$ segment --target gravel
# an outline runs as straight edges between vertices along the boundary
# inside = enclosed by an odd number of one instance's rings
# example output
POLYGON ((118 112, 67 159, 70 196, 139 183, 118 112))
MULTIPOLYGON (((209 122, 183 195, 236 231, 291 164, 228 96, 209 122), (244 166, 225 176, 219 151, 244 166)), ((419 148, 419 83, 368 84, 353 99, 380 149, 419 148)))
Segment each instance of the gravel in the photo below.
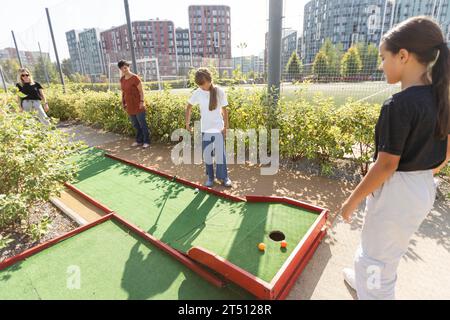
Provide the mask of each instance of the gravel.
POLYGON ((13 240, 7 247, 0 249, 0 262, 6 259, 17 255, 26 250, 65 234, 79 227, 76 223, 66 216, 49 202, 46 202, 38 204, 30 210, 30 223, 39 223, 46 214, 50 217, 51 221, 48 231, 39 241, 33 242, 20 228, 19 224, 5 228, 7 229, 0 230, 0 235, 7 237, 13 240))

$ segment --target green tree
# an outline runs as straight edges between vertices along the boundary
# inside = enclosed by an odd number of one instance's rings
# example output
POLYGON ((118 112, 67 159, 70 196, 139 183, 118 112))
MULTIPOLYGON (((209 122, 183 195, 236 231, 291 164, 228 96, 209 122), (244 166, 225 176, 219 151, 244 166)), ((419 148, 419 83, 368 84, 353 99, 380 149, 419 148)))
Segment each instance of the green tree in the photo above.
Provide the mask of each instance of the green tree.
POLYGON ((224 70, 222 74, 222 78, 227 79, 228 79, 229 75, 228 70, 224 70))
POLYGON ((75 83, 88 83, 89 81, 88 77, 85 76, 79 73, 75 73, 70 76, 70 80, 75 83))
POLYGON ((239 82, 244 79, 243 74, 241 70, 241 66, 239 65, 238 64, 237 68, 234 69, 232 73, 232 78, 237 82, 239 82))
POLYGON ((328 59, 326 55, 323 51, 319 51, 315 58, 314 62, 313 63, 313 73, 319 80, 324 77, 328 76, 328 59))
POLYGON ((301 61, 297 54, 298 53, 294 51, 291 56, 288 62, 286 67, 286 71, 288 74, 288 78, 291 80, 298 80, 301 78, 301 74, 303 70, 303 66, 301 61))
MULTIPOLYGON (((215 66, 214 66, 211 62, 207 68, 211 73, 213 82, 216 83, 218 82, 219 78, 219 74, 215 66)), ((189 77, 188 86, 192 88, 196 87, 197 86, 195 82, 195 77, 197 70, 197 69, 192 68, 189 72, 189 77)))
POLYGON ((379 64, 381 63, 377 46, 373 44, 359 43, 356 46, 358 50, 361 59, 362 65, 362 69, 361 73, 368 76, 373 74, 377 72, 379 64))
POLYGON ((34 80, 39 82, 42 83, 46 83, 46 72, 51 83, 59 83, 59 77, 57 69, 55 64, 51 62, 48 58, 44 57, 39 57, 37 62, 34 66, 33 70, 33 74, 34 80))
POLYGON ((17 60, 15 59, 8 59, 6 60, 0 62, 0 63, 4 72, 6 80, 10 82, 15 83, 17 79, 18 69, 19 71, 20 66, 17 60))
POLYGON ((219 73, 217 69, 213 63, 211 63, 213 62, 209 63, 208 67, 207 67, 208 69, 211 73, 213 82, 217 83, 217 82, 219 78, 219 73))
POLYGON ((362 69, 362 64, 360 56, 358 50, 356 46, 354 46, 349 48, 349 49, 344 55, 342 59, 341 70, 342 75, 347 77, 350 76, 354 76, 360 74, 360 73, 362 69))
POLYGON ((250 79, 255 79, 256 75, 254 71, 252 70, 248 73, 247 78, 250 79))
POLYGON ((70 78, 73 73, 74 73, 73 71, 72 64, 70 59, 64 59, 63 61, 62 59, 61 66, 63 74, 69 78, 70 78))
POLYGON ((324 53, 327 58, 327 75, 330 76, 336 77, 340 75, 340 64, 342 57, 343 53, 343 49, 342 44, 333 45, 331 39, 327 38, 322 46, 320 50, 324 53))

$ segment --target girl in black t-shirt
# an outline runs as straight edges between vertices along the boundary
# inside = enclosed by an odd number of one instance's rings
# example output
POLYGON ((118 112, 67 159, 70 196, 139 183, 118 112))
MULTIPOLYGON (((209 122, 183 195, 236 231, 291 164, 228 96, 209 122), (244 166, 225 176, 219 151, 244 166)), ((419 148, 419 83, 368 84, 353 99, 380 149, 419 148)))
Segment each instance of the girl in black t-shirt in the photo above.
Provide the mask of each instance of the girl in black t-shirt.
POLYGON ((46 125, 49 125, 50 123, 49 119, 46 113, 49 110, 45 95, 42 87, 39 83, 34 81, 31 74, 29 70, 25 68, 21 68, 18 72, 18 77, 16 86, 19 90, 20 94, 19 99, 19 105, 22 111, 30 112, 34 111, 37 112, 38 117, 41 122, 46 125), (42 106, 42 99, 44 104, 44 109, 42 106))
POLYGON ((406 252, 411 238, 431 210, 435 201, 436 189, 433 175, 438 173, 450 159, 450 103, 449 99, 450 67, 449 48, 437 23, 427 17, 414 17, 403 22, 383 36, 380 46, 381 66, 390 85, 401 82, 402 90, 384 103, 376 129, 376 146, 375 162, 364 179, 342 206, 340 214, 346 222, 350 222, 354 212, 362 201, 366 198, 366 215, 359 248, 355 256, 354 269, 344 269, 344 277, 347 283, 355 289, 360 299, 394 299, 398 265, 401 258, 406 252))

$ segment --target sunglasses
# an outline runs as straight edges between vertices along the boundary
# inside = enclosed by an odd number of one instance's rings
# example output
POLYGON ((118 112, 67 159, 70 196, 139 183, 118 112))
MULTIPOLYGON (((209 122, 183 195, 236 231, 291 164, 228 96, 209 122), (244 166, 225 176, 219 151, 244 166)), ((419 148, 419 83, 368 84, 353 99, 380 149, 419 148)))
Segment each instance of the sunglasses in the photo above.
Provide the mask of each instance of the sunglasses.
POLYGON ((28 77, 31 75, 27 74, 22 74, 21 77, 28 77))

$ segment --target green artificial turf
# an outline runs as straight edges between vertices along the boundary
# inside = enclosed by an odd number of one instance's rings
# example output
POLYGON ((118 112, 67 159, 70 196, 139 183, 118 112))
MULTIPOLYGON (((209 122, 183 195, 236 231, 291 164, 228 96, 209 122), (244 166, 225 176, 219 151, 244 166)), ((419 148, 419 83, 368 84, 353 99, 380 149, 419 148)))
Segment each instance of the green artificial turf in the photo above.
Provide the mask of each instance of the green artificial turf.
POLYGON ((74 185, 114 211, 130 222, 138 226, 162 241, 185 253, 194 246, 199 246, 218 254, 240 267, 268 282, 272 280, 294 249, 317 218, 317 214, 293 206, 281 204, 235 202, 204 192, 196 193, 194 189, 103 156, 103 152, 96 149, 90 149, 76 159, 81 167, 78 178, 74 185), (280 244, 269 239, 270 231, 283 231, 289 245, 287 250, 281 251, 280 244), (265 253, 258 252, 257 245, 262 241, 268 246, 265 253))
POLYGON ((151 245, 116 222, 108 221, 64 241, 0 272, 0 300, 30 299, 61 300, 131 299, 136 300, 153 299, 157 300, 238 299, 249 299, 249 295, 234 287, 220 289, 211 285, 202 278, 167 254, 151 245))

